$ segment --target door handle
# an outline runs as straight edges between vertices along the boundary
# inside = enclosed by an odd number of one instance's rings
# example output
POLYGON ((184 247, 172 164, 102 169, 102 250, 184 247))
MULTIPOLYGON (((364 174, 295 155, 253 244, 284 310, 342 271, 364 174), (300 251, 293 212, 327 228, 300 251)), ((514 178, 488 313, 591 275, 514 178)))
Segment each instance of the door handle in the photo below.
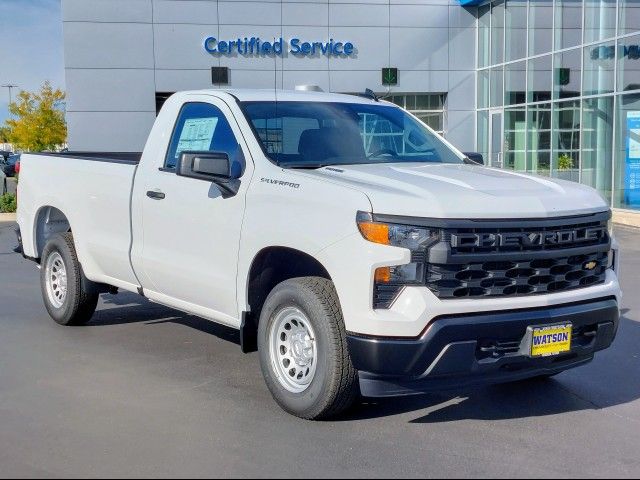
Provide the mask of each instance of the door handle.
POLYGON ((158 191, 147 191, 146 195, 150 198, 156 200, 161 200, 165 199, 166 195, 162 192, 158 191))

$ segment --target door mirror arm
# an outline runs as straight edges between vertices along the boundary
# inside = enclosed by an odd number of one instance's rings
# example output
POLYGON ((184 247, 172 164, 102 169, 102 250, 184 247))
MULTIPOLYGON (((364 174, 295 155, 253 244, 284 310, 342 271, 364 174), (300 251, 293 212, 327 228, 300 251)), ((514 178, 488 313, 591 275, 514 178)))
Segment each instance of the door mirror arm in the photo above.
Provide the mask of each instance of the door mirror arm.
POLYGON ((221 192, 223 198, 229 198, 235 196, 238 192, 240 188, 241 184, 240 179, 232 179, 224 180, 221 179, 212 181, 220 188, 221 192))

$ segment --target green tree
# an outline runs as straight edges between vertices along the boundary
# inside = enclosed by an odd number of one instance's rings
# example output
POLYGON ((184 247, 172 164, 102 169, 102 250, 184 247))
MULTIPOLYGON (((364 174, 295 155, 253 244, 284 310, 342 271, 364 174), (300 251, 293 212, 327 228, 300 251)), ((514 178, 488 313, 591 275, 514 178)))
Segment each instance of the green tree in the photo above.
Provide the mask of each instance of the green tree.
POLYGON ((0 143, 9 143, 9 138, 10 130, 7 126, 3 126, 1 127, 0 128, 0 143))
POLYGON ((65 94, 62 90, 53 88, 49 82, 45 82, 38 93, 24 91, 20 92, 16 101, 10 104, 9 110, 13 117, 6 121, 6 125, 9 129, 8 140, 18 149, 35 152, 54 149, 66 143, 67 129, 64 114, 64 104, 65 94))

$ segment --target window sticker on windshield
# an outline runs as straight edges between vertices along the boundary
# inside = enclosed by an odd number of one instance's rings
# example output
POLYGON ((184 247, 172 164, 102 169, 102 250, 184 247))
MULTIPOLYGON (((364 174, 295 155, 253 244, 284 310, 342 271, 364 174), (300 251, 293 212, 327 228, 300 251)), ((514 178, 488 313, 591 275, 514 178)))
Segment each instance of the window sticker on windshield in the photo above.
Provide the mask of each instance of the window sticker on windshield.
POLYGON ((187 119, 184 124, 176 151, 175 158, 178 159, 183 151, 209 151, 218 121, 218 117, 212 117, 210 118, 201 118, 187 119))

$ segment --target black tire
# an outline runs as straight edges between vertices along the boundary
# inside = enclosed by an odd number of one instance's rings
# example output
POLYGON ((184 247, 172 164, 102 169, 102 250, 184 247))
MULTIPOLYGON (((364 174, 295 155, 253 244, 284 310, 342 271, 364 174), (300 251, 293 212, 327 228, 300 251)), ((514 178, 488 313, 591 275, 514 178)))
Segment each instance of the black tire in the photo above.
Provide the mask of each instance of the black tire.
POLYGON ((285 411, 298 417, 311 420, 321 420, 335 416, 345 411, 353 404, 359 393, 357 372, 352 365, 347 346, 345 328, 338 297, 332 282, 322 277, 302 277, 284 281, 275 287, 268 296, 262 308, 258 330, 258 344, 261 367, 267 386, 275 400, 285 411), (317 362, 315 375, 305 391, 296 394, 286 389, 279 380, 270 356, 269 333, 278 313, 289 307, 297 308, 305 314, 315 333, 316 356, 317 362))
POLYGON ((47 242, 42 253, 40 274, 41 288, 46 309, 54 321, 61 325, 68 326, 78 326, 83 325, 90 321, 96 309, 99 296, 91 282, 87 280, 83 273, 75 249, 72 233, 56 234, 47 242), (67 289, 65 298, 60 306, 55 305, 49 297, 47 290, 47 266, 49 258, 57 253, 62 259, 66 272, 66 281, 67 289))

